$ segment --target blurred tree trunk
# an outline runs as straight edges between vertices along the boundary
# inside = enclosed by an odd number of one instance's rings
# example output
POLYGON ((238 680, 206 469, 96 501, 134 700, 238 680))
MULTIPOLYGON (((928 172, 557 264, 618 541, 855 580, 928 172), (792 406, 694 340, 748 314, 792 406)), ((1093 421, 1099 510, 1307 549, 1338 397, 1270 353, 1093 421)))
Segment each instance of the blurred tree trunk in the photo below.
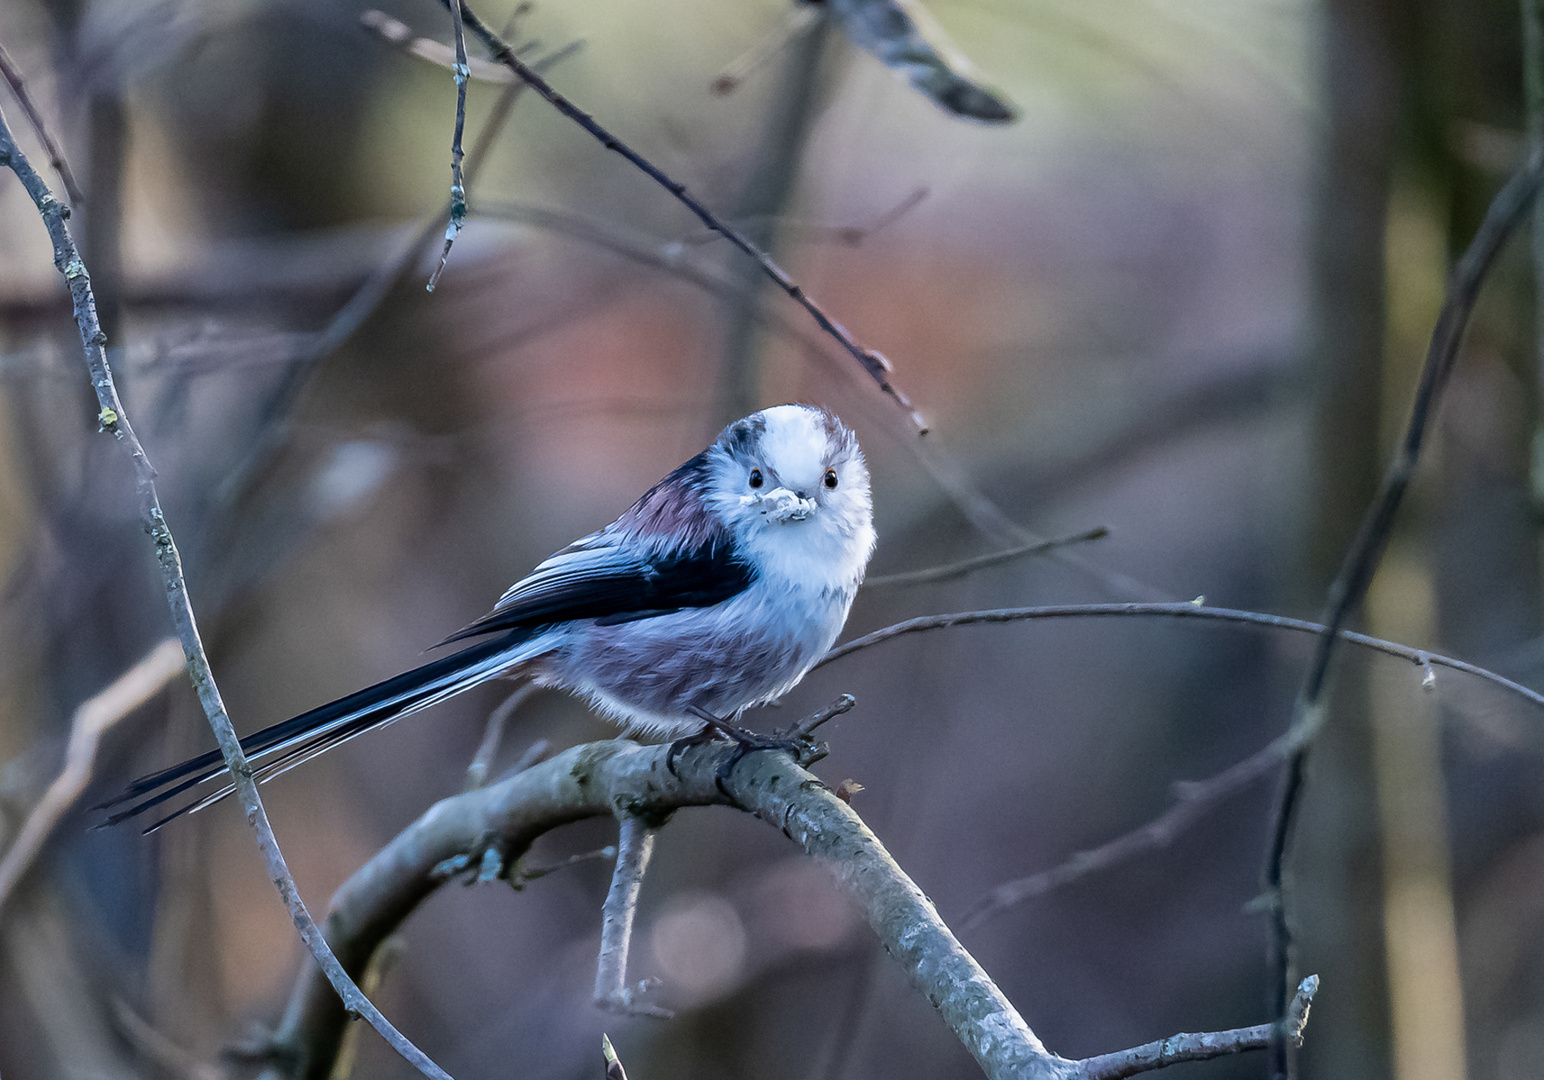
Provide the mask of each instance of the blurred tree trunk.
MULTIPOLYGON (((1394 28, 1402 6, 1389 0, 1329 0, 1323 11, 1325 137, 1312 242, 1313 386, 1309 482, 1312 498, 1302 596, 1305 606, 1320 604, 1376 488, 1380 467, 1379 429, 1385 312, 1384 239, 1398 105, 1399 71, 1394 28)), ((1313 751, 1297 837, 1286 868, 1301 971, 1316 971, 1336 993, 1336 1005, 1302 1050, 1303 1075, 1374 1080, 1388 1075, 1387 992, 1383 961, 1377 850, 1377 809, 1372 787, 1365 684, 1350 664, 1336 674, 1329 720, 1313 751)))

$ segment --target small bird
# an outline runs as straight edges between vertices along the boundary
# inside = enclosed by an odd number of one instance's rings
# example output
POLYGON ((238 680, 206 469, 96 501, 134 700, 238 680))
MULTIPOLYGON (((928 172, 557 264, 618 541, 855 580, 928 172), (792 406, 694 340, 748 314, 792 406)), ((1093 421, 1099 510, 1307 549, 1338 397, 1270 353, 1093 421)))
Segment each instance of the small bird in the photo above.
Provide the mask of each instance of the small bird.
MULTIPOLYGON (((834 415, 818 407, 790 404, 763 410, 728 425, 710 446, 664 478, 615 521, 556 552, 503 594, 491 612, 439 644, 484 637, 476 644, 262 730, 240 741, 259 781, 269 779, 340 744, 495 678, 516 678, 578 694, 631 735, 665 738, 719 734, 745 741, 752 737, 735 726, 740 713, 791 690, 835 641, 843 626, 875 545, 869 474, 854 433, 834 415)), ((212 751, 139 779, 102 809, 139 799, 103 823, 114 825, 227 773, 220 753, 212 751)), ((228 783, 153 823, 145 832, 231 795, 228 783)))

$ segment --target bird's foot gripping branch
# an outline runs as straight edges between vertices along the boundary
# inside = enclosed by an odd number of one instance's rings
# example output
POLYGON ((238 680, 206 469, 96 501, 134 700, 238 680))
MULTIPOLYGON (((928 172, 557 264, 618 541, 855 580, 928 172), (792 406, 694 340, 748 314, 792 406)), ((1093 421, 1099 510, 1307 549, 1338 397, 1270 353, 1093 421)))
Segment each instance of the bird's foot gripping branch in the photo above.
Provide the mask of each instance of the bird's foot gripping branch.
MULTIPOLYGON (((724 768, 739 748, 721 741, 688 748, 667 768, 668 747, 613 740, 576 747, 502 781, 445 800, 430 808, 349 879, 335 895, 326 926, 331 944, 349 970, 359 973, 396 926, 445 879, 435 868, 496 838, 504 857, 515 860, 544 832, 584 818, 615 815, 625 826, 618 862, 630 859, 633 867, 619 873, 605 904, 612 952, 603 955, 596 989, 607 1005, 663 1013, 627 991, 625 946, 616 948, 641 878, 651 840, 674 811, 694 806, 729 805, 752 814, 780 830, 826 868, 857 905, 882 943, 993 1080, 1082 1078, 1108 1080, 1171 1064, 1268 1046, 1273 1037, 1299 1038, 1312 988, 1305 988, 1296 1029, 1276 1035, 1273 1026, 1174 1037, 1144 1047, 1077 1061, 1051 1054, 942 920, 932 904, 847 803, 785 752, 755 752, 724 768)), ((325 980, 310 966, 301 976, 275 1039, 272 1076, 319 1078, 329 1073, 346 1025, 346 1011, 325 980)))

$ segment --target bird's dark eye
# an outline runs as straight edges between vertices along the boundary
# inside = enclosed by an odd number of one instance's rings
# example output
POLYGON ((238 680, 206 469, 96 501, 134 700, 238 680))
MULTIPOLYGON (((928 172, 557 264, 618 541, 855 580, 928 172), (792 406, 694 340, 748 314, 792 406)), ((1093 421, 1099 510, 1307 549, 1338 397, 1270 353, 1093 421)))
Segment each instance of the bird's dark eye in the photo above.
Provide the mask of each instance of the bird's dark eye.
POLYGON ((838 477, 835 470, 828 468, 824 475, 824 484, 826 488, 835 490, 838 485, 838 477))
POLYGON ((758 468, 751 470, 748 481, 751 488, 758 489, 763 486, 764 480, 761 470, 758 468))

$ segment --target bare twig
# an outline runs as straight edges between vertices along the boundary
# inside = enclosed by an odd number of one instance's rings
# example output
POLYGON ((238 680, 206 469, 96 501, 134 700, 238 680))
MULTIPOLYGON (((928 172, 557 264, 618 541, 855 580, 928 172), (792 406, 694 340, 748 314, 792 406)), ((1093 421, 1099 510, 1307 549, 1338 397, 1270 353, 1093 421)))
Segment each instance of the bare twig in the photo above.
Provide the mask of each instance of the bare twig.
POLYGON ((858 362, 880 388, 907 412, 920 434, 928 429, 906 395, 890 381, 891 364, 883 355, 860 344, 847 329, 830 317, 783 269, 741 233, 718 218, 686 190, 685 184, 675 181, 558 92, 536 71, 519 58, 506 42, 488 28, 462 0, 442 0, 448 7, 459 2, 464 23, 481 41, 495 60, 504 64, 563 115, 580 126, 607 149, 619 154, 684 205, 704 226, 722 236, 743 253, 756 260, 765 275, 810 314, 820 328, 840 343, 844 350, 858 362))
POLYGON ((1243 1051, 1268 1048, 1273 1038, 1285 1038, 1295 1046, 1301 1045, 1311 1003, 1319 984, 1318 976, 1310 975, 1300 983, 1284 1022, 1210 1033, 1182 1034, 1127 1050, 1084 1059, 1079 1062, 1079 1080, 1116 1080, 1181 1062, 1206 1060, 1243 1051))
POLYGON ((63 209, 15 143, 4 117, 0 112, 0 164, 14 172, 36 204, 52 241, 56 266, 67 281, 88 368, 99 406, 97 418, 101 430, 111 433, 132 460, 143 523, 154 544, 175 627, 185 655, 190 677, 242 802, 270 874, 302 938, 348 1009, 364 1016, 401 1055, 434 1080, 449 1080, 449 1076, 392 1026, 344 972, 304 905, 276 840, 207 659, 183 573, 180 555, 163 512, 155 482, 156 474, 136 436, 116 390, 88 272, 66 227, 63 209))
MULTIPOLYGON (((374 950, 358 982, 362 989, 370 998, 376 996, 384 979, 406 953, 406 943, 400 935, 387 938, 374 950)), ((343 1038, 330 1080, 349 1080, 353 1077, 358 1060, 359 1045, 363 1031, 359 1025, 350 1025, 343 1038)))
MULTIPOLYGON (((1275 810, 1265 865, 1265 893, 1271 904, 1271 934, 1273 997, 1278 1017, 1285 1015, 1290 989, 1293 939, 1282 891, 1284 865, 1300 803, 1306 760, 1313 738, 1325 717, 1324 688, 1342 627, 1363 600, 1392 531, 1394 521, 1420 457, 1427 428, 1458 357, 1467 324, 1483 282, 1506 240, 1521 222, 1544 177, 1544 147, 1535 147, 1527 160, 1497 193, 1471 242, 1454 267, 1431 339, 1411 413, 1391 463, 1327 596, 1321 635, 1294 708, 1292 727, 1303 732, 1288 761, 1287 772, 1275 810)), ((1290 1063, 1286 1045, 1278 1039, 1272 1051, 1274 1074, 1289 1075, 1290 1063)))
POLYGON ((616 845, 607 845, 600 848, 571 855, 554 863, 535 865, 527 865, 523 860, 515 865, 505 876, 515 891, 520 891, 528 884, 565 869, 588 862, 614 860, 618 857, 618 849, 616 845))
MULTIPOLYGON (((1048 539, 1016 523, 982 491, 971 475, 935 443, 920 443, 908 439, 915 447, 915 455, 922 467, 971 524, 984 535, 1000 544, 1015 545, 1040 543, 1048 539)), ((1050 553, 1049 557, 1094 579, 1115 595, 1154 601, 1170 599, 1170 595, 1143 582, 1128 574, 1095 565, 1075 550, 1062 550, 1050 553)))
POLYGON ((845 714, 856 706, 856 698, 850 694, 842 694, 832 701, 829 705, 797 723, 787 732, 785 737, 796 739, 803 739, 808 737, 819 727, 838 716, 845 714))
POLYGON ((1222 800, 1273 773, 1287 760, 1301 735, 1294 729, 1282 734, 1253 755, 1204 780, 1174 784, 1175 803, 1156 818, 1096 848, 1078 852, 1064 862, 1047 870, 1000 884, 965 911, 961 925, 971 929, 1011 906, 1043 895, 1124 862, 1144 852, 1167 846, 1222 800))
POLYGON ((116 723, 156 695, 184 669, 182 651, 176 639, 166 639, 96 695, 82 703, 74 712, 64 768, 27 817, 15 840, 0 861, 0 908, 30 867, 57 823, 90 782, 100 738, 116 723))
POLYGON ((619 838, 612 878, 602 912, 602 934, 593 999, 598 1006, 616 1012, 665 1018, 674 1016, 672 1011, 641 1000, 654 984, 647 979, 631 987, 627 982, 627 967, 633 926, 641 883, 652 855, 656 831, 636 817, 624 814, 620 820, 619 838))
POLYGON ((1101 526, 1080 533, 1018 546, 936 567, 869 578, 863 583, 866 589, 907 587, 956 579, 977 571, 1028 556, 1044 554, 1069 546, 1098 540, 1109 536, 1109 528, 1101 526))
POLYGON ((724 67, 711 83, 711 90, 716 95, 722 96, 730 94, 748 77, 785 49, 800 35, 813 27, 822 14, 816 5, 808 3, 797 3, 790 9, 781 25, 775 30, 759 39, 747 50, 724 67))
POLYGON ((910 192, 892 207, 881 212, 868 222, 860 225, 830 226, 795 221, 785 224, 795 236, 807 241, 833 239, 842 244, 853 247, 858 246, 902 219, 925 200, 930 193, 928 187, 919 187, 910 192))
MULTIPOLYGON (((1149 616, 1226 621, 1313 634, 1323 634, 1326 628, 1320 623, 1250 611, 1210 607, 1193 603, 1132 603, 1067 605, 981 610, 918 617, 885 627, 834 648, 815 665, 821 667, 853 653, 908 634, 976 624, 1064 618, 1125 617, 1149 616)), ((1544 695, 1494 672, 1462 660, 1342 629, 1338 636, 1342 641, 1417 664, 1428 674, 1433 667, 1444 667, 1485 680, 1543 707, 1544 695)))
POLYGON ((110 1001, 117 1030, 145 1057, 155 1064, 161 1072, 188 1080, 227 1080, 227 1072, 218 1066, 202 1061, 158 1030, 121 998, 115 997, 110 1001))
POLYGON ((29 93, 19 69, 1 44, 0 47, 0 75, 5 79, 28 121, 49 156, 49 165, 58 175, 73 206, 82 206, 86 201, 82 190, 78 185, 59 144, 53 137, 29 93))
POLYGON ((452 177, 449 204, 449 220, 438 265, 431 275, 426 287, 428 292, 433 292, 445 268, 451 248, 464 222, 467 211, 466 192, 462 169, 463 156, 462 141, 465 122, 467 84, 470 73, 467 61, 464 26, 460 4, 450 4, 454 34, 455 52, 455 64, 453 71, 457 94, 456 115, 453 134, 451 167, 452 177))
MULTIPOLYGON (((491 713, 482 739, 472 761, 468 767, 463 790, 471 790, 486 784, 493 759, 496 755, 508 718, 528 699, 535 689, 531 683, 525 683, 513 692, 491 713)), ((537 763, 546 752, 546 742, 542 739, 527 751, 527 757, 534 752, 537 756, 524 767, 537 763)))

